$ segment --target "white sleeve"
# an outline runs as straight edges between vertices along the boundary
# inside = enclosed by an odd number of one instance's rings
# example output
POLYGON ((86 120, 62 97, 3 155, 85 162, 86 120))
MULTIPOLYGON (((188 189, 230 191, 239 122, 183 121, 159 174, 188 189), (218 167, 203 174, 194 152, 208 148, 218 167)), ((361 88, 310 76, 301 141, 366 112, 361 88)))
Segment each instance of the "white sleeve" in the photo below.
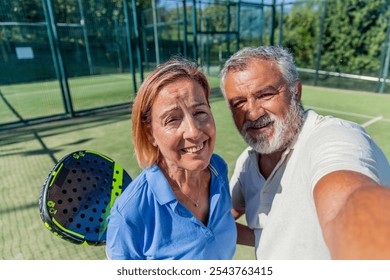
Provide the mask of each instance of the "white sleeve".
POLYGON ((243 193, 242 186, 239 179, 240 167, 239 167, 236 162, 236 166, 233 174, 231 178, 229 183, 233 209, 235 209, 239 211, 244 211, 245 213, 245 199, 243 193))
POLYGON ((342 122, 339 126, 323 127, 316 132, 309 143, 307 148, 310 152, 310 157, 309 166, 311 177, 311 185, 313 189, 317 182, 324 176, 332 172, 340 170, 347 170, 361 173, 369 177, 378 182, 380 181, 379 168, 377 159, 378 155, 382 153, 369 136, 360 126, 349 123, 342 122))

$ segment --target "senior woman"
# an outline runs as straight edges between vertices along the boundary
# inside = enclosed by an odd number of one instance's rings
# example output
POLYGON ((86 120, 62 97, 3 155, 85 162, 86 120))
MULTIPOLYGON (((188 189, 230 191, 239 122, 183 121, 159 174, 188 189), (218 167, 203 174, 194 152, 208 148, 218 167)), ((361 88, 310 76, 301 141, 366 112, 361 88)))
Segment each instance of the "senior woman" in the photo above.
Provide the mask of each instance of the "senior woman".
POLYGON ((141 85, 132 108, 132 132, 136 157, 143 170, 117 199, 108 219, 106 250, 108 259, 231 259, 234 255, 236 243, 236 223, 230 213, 232 207, 228 185, 227 166, 221 157, 213 153, 216 137, 216 128, 209 102, 210 87, 205 76, 194 63, 182 58, 173 58, 155 69, 141 85))

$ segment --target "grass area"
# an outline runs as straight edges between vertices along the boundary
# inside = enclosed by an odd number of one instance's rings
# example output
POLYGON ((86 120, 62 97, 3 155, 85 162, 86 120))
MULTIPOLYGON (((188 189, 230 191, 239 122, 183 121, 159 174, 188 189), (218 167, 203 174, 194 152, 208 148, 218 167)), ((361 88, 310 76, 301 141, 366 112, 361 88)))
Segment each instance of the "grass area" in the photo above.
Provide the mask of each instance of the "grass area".
POLYGON ((305 108, 313 107, 319 112, 326 115, 334 115, 334 116, 350 120, 360 124, 364 124, 369 121, 377 117, 382 117, 382 119, 366 127, 365 128, 372 137, 384 151, 388 158, 390 158, 390 94, 377 94, 344 90, 321 88, 306 86, 304 88, 302 97, 305 108))
MULTIPOLYGON (((111 157, 119 163, 134 177, 141 172, 134 157, 131 133, 131 116, 129 111, 124 110, 102 113, 92 116, 82 117, 40 125, 0 132, 0 159, 1 163, 0 176, 0 245, 2 252, 0 259, 25 259, 30 260, 61 259, 105 259, 104 247, 84 247, 61 240, 46 229, 39 218, 38 200, 42 185, 48 173, 56 161, 66 154, 81 149, 89 149, 98 151, 111 157)), ((315 107, 318 112, 342 117, 363 124, 379 116, 384 117, 365 128, 390 158, 390 96, 304 86, 303 100, 305 107, 315 107)), ((233 123, 230 112, 220 94, 216 93, 212 97, 212 107, 217 127, 217 139, 215 152, 221 155, 226 161, 229 167, 229 176, 231 176, 237 157, 246 145, 238 134, 233 123)), ((96 78, 88 82, 81 79, 69 82, 82 100, 86 106, 95 99, 103 99, 113 94, 116 84, 121 92, 117 100, 129 101, 128 90, 131 84, 130 77, 110 77, 100 77, 101 85, 96 78)), ((42 95, 37 84, 36 88, 1 87, 3 93, 10 101, 14 97, 13 105, 18 104, 21 111, 29 109, 32 115, 41 110, 48 111, 53 110, 51 103, 34 102, 36 96, 42 95), (32 99, 26 106, 26 94, 30 90, 32 99)), ((254 259, 253 248, 238 245, 235 259, 254 259)), ((12 112, 4 113, 5 105, 0 102, 0 121, 8 114, 12 116, 12 112)), ((218 87, 219 79, 215 77, 209 79, 213 87, 218 87)), ((49 83, 44 88, 49 91, 55 90, 56 85, 49 83)), ((53 93, 45 93, 49 96, 53 93)))
MULTIPOLYGON (((58 81, 48 81, 46 82, 33 83, 4 86, 0 87, 1 92, 6 101, 0 98, 0 125, 6 123, 18 121, 19 119, 13 111, 16 111, 18 115, 25 120, 47 116, 66 113, 63 103, 63 98, 58 81)), ((69 79, 68 84, 74 111, 78 111, 113 105, 128 103, 134 97, 132 76, 129 74, 117 74, 113 75, 101 75, 73 78, 69 79)), ((140 81, 136 80, 139 86, 140 81)))

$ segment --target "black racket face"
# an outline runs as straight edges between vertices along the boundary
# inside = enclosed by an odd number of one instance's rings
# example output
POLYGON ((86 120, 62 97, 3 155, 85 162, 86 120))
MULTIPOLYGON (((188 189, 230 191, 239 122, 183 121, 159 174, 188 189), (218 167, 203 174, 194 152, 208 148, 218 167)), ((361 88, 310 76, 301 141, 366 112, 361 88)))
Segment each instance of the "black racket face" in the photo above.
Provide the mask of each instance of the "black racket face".
POLYGON ((66 240, 77 244, 90 245, 105 245, 107 223, 106 219, 115 200, 129 184, 132 180, 125 170, 110 158, 94 151, 78 151, 64 157, 53 169, 47 178, 42 190, 41 198, 39 202, 41 217, 48 229, 58 236, 66 240))

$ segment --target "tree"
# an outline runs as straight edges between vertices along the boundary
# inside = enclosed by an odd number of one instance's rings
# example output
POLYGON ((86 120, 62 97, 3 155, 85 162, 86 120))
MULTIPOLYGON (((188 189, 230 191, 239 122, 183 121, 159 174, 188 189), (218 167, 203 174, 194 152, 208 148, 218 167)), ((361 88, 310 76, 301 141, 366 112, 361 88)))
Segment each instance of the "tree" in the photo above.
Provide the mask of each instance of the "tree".
POLYGON ((386 33, 387 21, 390 11, 388 5, 387 0, 376 0, 372 1, 364 0, 347 0, 343 1, 329 1, 327 17, 325 23, 325 33, 321 61, 321 68, 331 71, 370 75, 376 75, 380 64, 380 58, 386 33))
POLYGON ((283 45, 288 48, 293 52, 297 65, 304 68, 312 68, 314 65, 314 61, 316 54, 317 45, 319 40, 321 13, 321 5, 316 1, 312 1, 301 4, 295 4, 288 13, 284 16, 283 25, 283 45))

